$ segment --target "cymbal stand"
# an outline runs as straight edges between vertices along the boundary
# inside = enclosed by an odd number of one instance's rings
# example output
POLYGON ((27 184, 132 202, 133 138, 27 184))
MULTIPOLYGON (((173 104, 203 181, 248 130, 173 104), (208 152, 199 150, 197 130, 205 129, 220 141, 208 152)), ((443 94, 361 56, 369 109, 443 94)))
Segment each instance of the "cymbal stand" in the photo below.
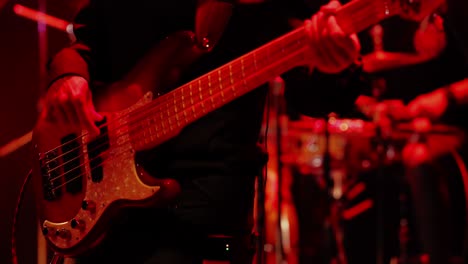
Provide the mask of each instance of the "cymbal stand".
POLYGON ((48 263, 51 264, 61 264, 65 261, 64 260, 63 256, 56 253, 54 253, 54 255, 52 257, 50 262, 48 263))
MULTIPOLYGON (((332 174, 331 165, 330 140, 330 120, 335 117, 334 113, 327 116, 325 128, 325 142, 323 160, 323 176, 325 181, 327 185, 328 196, 330 205, 329 220, 330 227, 332 231, 334 244, 336 252, 336 258, 337 264, 347 264, 347 259, 345 251, 344 243, 343 239, 344 235, 342 223, 343 222, 342 215, 343 207, 341 194, 336 196, 335 191, 336 186, 334 178, 332 174)), ((342 194, 342 191, 338 192, 342 194)))
POLYGON ((282 158, 283 150, 282 145, 283 139, 284 119, 286 111, 286 103, 284 99, 284 89, 285 84, 283 79, 279 76, 269 82, 272 94, 272 108, 274 109, 275 117, 275 139, 276 153, 275 153, 277 160, 276 164, 277 182, 277 214, 276 233, 275 258, 277 264, 282 264, 287 263, 285 250, 283 244, 284 240, 283 236, 282 219, 283 209, 282 211, 283 201, 283 195, 282 191, 283 187, 283 165, 282 158))
POLYGON ((376 134, 374 139, 377 156, 377 162, 376 166, 377 170, 376 181, 376 213, 377 211, 376 220, 376 264, 384 264, 385 260, 385 254, 384 227, 385 221, 384 212, 385 182, 384 164, 386 153, 386 145, 385 140, 383 136, 382 131, 378 124, 376 127, 376 134))

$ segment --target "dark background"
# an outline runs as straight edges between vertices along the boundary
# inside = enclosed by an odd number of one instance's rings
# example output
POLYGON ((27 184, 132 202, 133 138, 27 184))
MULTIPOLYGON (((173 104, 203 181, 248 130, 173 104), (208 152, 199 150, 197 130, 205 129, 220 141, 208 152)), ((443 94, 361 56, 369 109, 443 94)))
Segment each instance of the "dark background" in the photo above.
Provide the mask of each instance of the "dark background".
MULTIPOLYGON (((69 42, 68 34, 50 27, 46 28, 46 52, 40 57, 38 25, 36 22, 16 15, 13 11, 14 4, 20 4, 30 8, 37 9, 41 6, 45 7, 46 13, 68 21, 74 16, 81 5, 85 4, 85 0, 26 0, 22 1, 6 0, 0 0, 0 148, 12 140, 21 136, 32 130, 38 113, 38 100, 42 87, 40 69, 45 66, 46 59, 52 55, 69 42)), ((11 235, 16 201, 19 195, 21 186, 31 166, 30 150, 31 144, 27 144, 8 155, 0 158, 0 263, 11 263, 11 235)), ((37 222, 35 218, 35 208, 32 186, 28 183, 25 199, 20 209, 16 235, 19 264, 37 263, 36 257, 37 253, 37 222)))

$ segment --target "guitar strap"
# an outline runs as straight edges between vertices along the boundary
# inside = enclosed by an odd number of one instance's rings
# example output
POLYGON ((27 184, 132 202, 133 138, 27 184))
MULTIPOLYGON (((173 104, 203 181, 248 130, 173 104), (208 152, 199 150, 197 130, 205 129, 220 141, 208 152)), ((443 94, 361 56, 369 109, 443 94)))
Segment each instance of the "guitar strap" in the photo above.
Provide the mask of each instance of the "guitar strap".
POLYGON ((231 17, 233 6, 233 0, 197 0, 197 7, 195 19, 195 32, 197 45, 204 50, 209 51, 215 46, 221 37, 231 17))

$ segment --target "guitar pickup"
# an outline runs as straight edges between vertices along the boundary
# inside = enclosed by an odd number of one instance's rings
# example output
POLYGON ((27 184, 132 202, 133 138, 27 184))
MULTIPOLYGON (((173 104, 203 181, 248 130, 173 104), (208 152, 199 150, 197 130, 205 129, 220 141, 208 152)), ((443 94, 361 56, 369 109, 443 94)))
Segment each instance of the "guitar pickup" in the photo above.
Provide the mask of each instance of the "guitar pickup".
POLYGON ((102 181, 104 176, 102 164, 103 163, 103 159, 102 155, 105 151, 109 149, 110 145, 109 140, 107 122, 107 118, 105 118, 101 121, 96 123, 100 130, 100 133, 98 137, 92 141, 87 145, 91 171, 91 178, 93 182, 97 183, 102 181))

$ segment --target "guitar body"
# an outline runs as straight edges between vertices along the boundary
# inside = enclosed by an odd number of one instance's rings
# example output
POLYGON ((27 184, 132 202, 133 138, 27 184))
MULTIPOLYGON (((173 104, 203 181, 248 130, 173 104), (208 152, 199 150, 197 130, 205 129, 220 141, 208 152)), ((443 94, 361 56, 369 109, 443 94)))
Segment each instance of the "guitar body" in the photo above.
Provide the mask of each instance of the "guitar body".
POLYGON ((161 94, 166 85, 173 84, 181 71, 202 53, 194 47, 191 34, 179 33, 168 38, 155 48, 136 66, 137 71, 130 72, 123 80, 101 90, 94 98, 96 109, 106 117, 100 124, 101 135, 94 139, 89 138, 86 131, 77 131, 72 128, 58 127, 43 118, 39 119, 33 132, 34 159, 33 176, 40 223, 47 241, 56 253, 68 256, 73 256, 84 252, 94 246, 104 237, 106 228, 123 207, 139 207, 156 206, 166 203, 175 197, 179 191, 179 186, 174 180, 156 179, 149 175, 135 163, 136 143, 132 138, 138 131, 128 125, 136 117, 139 110, 152 101, 152 93, 161 94))

